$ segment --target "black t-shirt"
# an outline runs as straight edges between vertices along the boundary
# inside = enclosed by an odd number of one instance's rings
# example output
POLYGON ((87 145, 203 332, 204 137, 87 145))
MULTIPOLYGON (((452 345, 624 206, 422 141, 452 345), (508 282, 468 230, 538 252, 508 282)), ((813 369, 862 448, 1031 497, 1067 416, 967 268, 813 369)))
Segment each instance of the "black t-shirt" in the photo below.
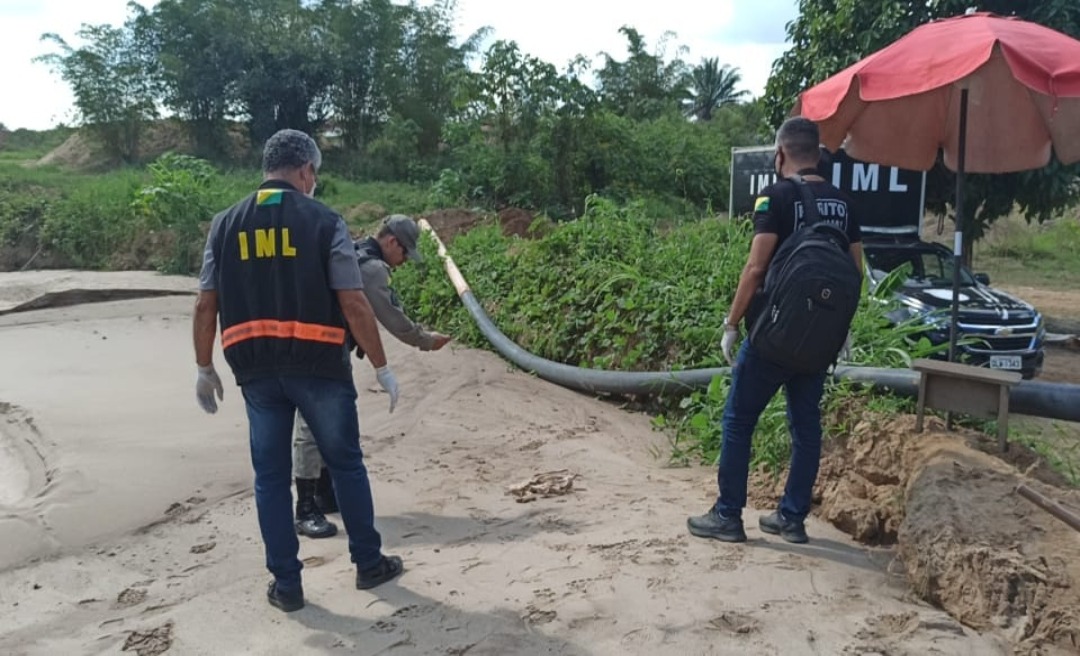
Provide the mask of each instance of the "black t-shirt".
MULTIPOLYGON (((794 181, 781 180, 764 188, 756 200, 753 218, 755 234, 778 234, 778 246, 797 229, 803 225, 804 217, 802 196, 794 181)), ((806 181, 816 200, 821 220, 844 230, 851 244, 862 242, 859 219, 852 215, 853 204, 848 196, 828 182, 820 181, 806 181)))

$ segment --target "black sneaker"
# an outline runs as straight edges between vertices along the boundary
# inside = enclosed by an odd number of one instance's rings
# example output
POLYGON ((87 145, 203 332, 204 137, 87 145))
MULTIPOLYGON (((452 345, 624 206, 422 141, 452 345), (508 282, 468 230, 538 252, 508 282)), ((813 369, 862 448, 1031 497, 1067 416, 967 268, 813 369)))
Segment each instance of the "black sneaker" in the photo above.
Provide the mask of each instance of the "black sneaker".
POLYGON ((785 540, 791 543, 801 544, 809 541, 805 530, 804 521, 786 518, 779 510, 769 515, 759 517, 759 527, 763 532, 775 535, 779 535, 785 540))
POLYGON ((315 539, 328 538, 336 535, 338 531, 336 524, 327 520, 323 513, 313 506, 302 509, 302 512, 298 512, 295 521, 296 533, 315 539))
POLYGON ((356 578, 356 588, 363 590, 373 588, 393 579, 403 573, 403 560, 397 556, 383 556, 381 561, 375 566, 362 570, 358 568, 356 578))
POLYGON ((725 542, 745 542, 747 538, 741 518, 731 518, 723 516, 714 509, 710 509, 706 514, 687 518, 687 528, 693 536, 716 539, 725 542))
POLYGON ((272 580, 269 585, 267 593, 268 600, 271 605, 285 612, 292 612, 303 608, 305 604, 302 588, 295 591, 282 591, 278 589, 276 582, 272 580))

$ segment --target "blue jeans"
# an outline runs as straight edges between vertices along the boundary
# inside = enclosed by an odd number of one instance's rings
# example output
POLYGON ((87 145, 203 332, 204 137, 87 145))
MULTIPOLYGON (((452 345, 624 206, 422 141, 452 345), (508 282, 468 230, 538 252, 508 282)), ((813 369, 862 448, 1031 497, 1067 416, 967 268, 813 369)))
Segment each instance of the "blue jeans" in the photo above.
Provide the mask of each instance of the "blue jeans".
POLYGON ((300 588, 302 564, 298 558, 299 544, 295 529, 291 491, 292 467, 292 437, 294 417, 298 408, 306 420, 332 477, 343 522, 346 528, 351 559, 360 569, 377 565, 381 558, 381 538, 375 527, 372 495, 359 441, 359 423, 356 403, 357 393, 353 382, 323 378, 282 376, 256 380, 242 386, 250 427, 250 448, 255 477, 254 489, 259 523, 265 547, 267 567, 283 590, 300 588))
POLYGON ((746 504, 752 437, 761 413, 780 387, 784 388, 787 404, 787 420, 792 440, 792 452, 788 478, 779 509, 786 518, 802 521, 810 512, 812 489, 818 473, 822 438, 820 403, 823 395, 826 373, 812 374, 798 374, 758 357, 747 339, 738 353, 722 418, 723 437, 718 474, 719 496, 714 509, 726 517, 739 517, 746 504))

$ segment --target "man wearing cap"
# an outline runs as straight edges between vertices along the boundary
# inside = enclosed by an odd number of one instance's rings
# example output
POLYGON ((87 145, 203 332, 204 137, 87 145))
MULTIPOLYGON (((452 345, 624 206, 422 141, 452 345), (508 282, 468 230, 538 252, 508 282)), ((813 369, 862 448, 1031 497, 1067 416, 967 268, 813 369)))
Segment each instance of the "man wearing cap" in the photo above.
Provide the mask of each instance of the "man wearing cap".
MULTIPOLYGON (((390 284, 390 272, 408 259, 419 262, 421 257, 417 249, 420 233, 418 223, 409 216, 395 214, 384 219, 377 235, 356 242, 355 247, 363 282, 363 290, 379 322, 397 339, 422 351, 439 350, 451 340, 449 336, 427 331, 407 316, 390 284)), ((298 413, 294 435, 293 451, 294 473, 297 488, 296 521, 297 533, 313 538, 331 537, 337 533, 337 526, 326 519, 324 513, 337 512, 337 506, 332 479, 324 465, 309 426, 298 413)), ((363 357, 363 351, 357 346, 357 355, 363 357)), ((392 401, 390 411, 395 408, 392 401)))

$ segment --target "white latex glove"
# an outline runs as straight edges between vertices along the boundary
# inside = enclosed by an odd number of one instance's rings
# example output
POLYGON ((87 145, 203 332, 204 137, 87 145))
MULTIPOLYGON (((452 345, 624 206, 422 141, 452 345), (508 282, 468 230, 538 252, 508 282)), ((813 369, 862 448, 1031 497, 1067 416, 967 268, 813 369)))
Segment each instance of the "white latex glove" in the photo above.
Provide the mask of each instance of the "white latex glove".
POLYGON ((735 342, 738 336, 738 331, 736 327, 728 325, 725 319, 724 333, 721 344, 722 353, 730 366, 734 366, 734 357, 733 350, 735 342))
POLYGON ((196 394, 197 400, 200 406, 206 413, 213 414, 217 412, 217 403, 214 397, 216 391, 218 400, 223 400, 223 385, 212 364, 205 367, 199 366, 196 384, 196 394))
POLYGON ((850 330, 837 358, 839 362, 849 362, 851 358, 851 348, 852 336, 850 330))
POLYGON ((390 395, 390 405, 389 412, 392 413, 396 405, 399 393, 398 383, 392 371, 390 370, 388 364, 376 369, 377 380, 382 388, 390 395))

